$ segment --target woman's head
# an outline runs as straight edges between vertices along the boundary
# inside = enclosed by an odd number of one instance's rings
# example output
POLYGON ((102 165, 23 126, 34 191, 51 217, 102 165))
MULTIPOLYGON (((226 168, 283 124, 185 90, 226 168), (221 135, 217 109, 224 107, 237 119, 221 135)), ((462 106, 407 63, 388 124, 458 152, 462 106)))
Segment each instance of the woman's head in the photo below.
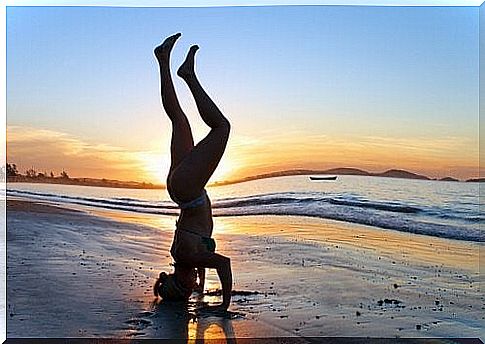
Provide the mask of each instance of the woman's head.
POLYGON ((155 296, 159 296, 163 299, 169 301, 187 301, 191 294, 195 285, 196 274, 195 273, 195 269, 177 269, 176 267, 174 274, 166 274, 165 272, 161 272, 154 286, 154 292, 155 296))

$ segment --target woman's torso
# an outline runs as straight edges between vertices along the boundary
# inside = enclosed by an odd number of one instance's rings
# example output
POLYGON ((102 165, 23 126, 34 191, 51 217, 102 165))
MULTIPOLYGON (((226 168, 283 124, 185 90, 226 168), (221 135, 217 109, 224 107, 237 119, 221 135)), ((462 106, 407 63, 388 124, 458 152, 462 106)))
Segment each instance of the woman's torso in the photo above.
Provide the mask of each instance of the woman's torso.
POLYGON ((187 230, 198 234, 204 237, 210 238, 212 235, 213 228, 212 211, 211 204, 208 196, 206 202, 202 205, 194 208, 182 209, 180 213, 179 217, 177 221, 177 228, 182 230, 186 229, 187 230))
POLYGON ((196 208, 186 209, 182 210, 177 223, 171 250, 171 254, 176 262, 185 264, 193 267, 197 267, 199 253, 211 250, 207 245, 207 238, 211 238, 212 234, 213 225, 210 202, 208 199, 205 204, 196 208))

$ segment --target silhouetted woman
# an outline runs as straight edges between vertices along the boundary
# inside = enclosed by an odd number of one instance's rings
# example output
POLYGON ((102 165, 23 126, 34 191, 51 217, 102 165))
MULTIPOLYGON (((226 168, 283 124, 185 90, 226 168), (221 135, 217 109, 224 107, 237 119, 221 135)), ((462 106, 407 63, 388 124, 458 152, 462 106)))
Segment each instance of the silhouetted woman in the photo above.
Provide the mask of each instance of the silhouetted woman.
POLYGON ((170 252, 175 261, 175 272, 169 275, 162 272, 154 287, 154 293, 167 300, 187 300, 194 289, 203 290, 205 268, 215 268, 221 281, 223 297, 222 304, 211 308, 218 310, 226 310, 229 306, 232 287, 232 276, 230 259, 215 252, 215 241, 211 238, 213 229, 212 213, 210 200, 204 188, 217 166, 224 152, 230 131, 230 125, 228 121, 206 93, 200 84, 195 73, 194 62, 196 52, 199 48, 195 45, 191 47, 186 58, 177 73, 187 84, 193 95, 199 112, 203 120, 211 129, 206 137, 194 146, 190 125, 177 99, 171 76, 169 62, 172 48, 181 34, 177 33, 164 41, 154 52, 160 66, 161 90, 162 104, 172 124, 171 151, 171 164, 167 180, 167 189, 172 200, 178 204, 181 210, 176 226, 174 238, 170 252), (197 271, 199 275, 199 286, 197 283, 197 271))

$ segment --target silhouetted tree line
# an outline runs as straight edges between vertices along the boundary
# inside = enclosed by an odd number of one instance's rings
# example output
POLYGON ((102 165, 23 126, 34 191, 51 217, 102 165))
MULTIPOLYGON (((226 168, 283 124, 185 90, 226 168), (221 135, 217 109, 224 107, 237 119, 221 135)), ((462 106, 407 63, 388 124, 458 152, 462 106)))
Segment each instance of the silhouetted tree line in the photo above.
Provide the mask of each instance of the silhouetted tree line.
POLYGON ((8 164, 7 162, 6 171, 7 176, 14 176, 18 175, 18 172, 16 164, 8 164))
MULTIPOLYGON (((25 175, 20 174, 18 171, 16 164, 11 164, 7 163, 6 168, 6 173, 7 177, 24 176, 30 178, 56 178, 53 171, 50 171, 50 174, 47 174, 47 172, 39 172, 34 169, 34 167, 29 168, 25 171, 25 175)), ((64 170, 60 173, 59 178, 69 179, 69 177, 68 173, 64 170)))

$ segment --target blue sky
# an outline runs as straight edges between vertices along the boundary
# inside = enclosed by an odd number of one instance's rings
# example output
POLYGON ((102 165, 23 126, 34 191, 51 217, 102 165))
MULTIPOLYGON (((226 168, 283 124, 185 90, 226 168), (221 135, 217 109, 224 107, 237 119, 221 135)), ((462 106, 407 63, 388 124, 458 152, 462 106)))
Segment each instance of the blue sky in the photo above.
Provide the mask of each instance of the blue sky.
MULTIPOLYGON (((427 161, 425 151, 418 152, 423 168, 439 157, 450 160, 449 172, 461 165, 471 174, 473 154, 478 151, 478 7, 427 7, 269 6, 263 7, 178 8, 11 7, 7 9, 7 125, 17 128, 33 128, 61 133, 92 146, 106 145, 134 152, 149 151, 161 155, 168 153, 169 123, 160 107, 158 69, 151 50, 165 37, 178 31, 183 34, 173 53, 172 67, 175 72, 191 44, 198 44, 197 70, 203 84, 233 123, 234 160, 239 168, 251 163, 241 157, 244 143, 254 142, 258 152, 274 142, 290 147, 308 137, 336 138, 362 144, 371 137, 401 146, 406 142, 435 146, 427 161), (439 144, 453 141, 468 154, 465 164, 456 150, 440 151, 439 144)), ((181 103, 188 114, 198 139, 208 131, 197 115, 193 101, 185 85, 175 77, 181 103)), ((385 168, 384 157, 376 152, 375 168, 385 168)), ((302 165, 305 160, 293 158, 291 167, 302 165)), ((331 164, 322 154, 322 167, 331 164)), ((372 158, 368 158, 366 167, 372 166, 372 158)), ((395 162, 388 162, 389 167, 397 167, 395 162)), ((347 165, 359 165, 350 159, 347 165)))

